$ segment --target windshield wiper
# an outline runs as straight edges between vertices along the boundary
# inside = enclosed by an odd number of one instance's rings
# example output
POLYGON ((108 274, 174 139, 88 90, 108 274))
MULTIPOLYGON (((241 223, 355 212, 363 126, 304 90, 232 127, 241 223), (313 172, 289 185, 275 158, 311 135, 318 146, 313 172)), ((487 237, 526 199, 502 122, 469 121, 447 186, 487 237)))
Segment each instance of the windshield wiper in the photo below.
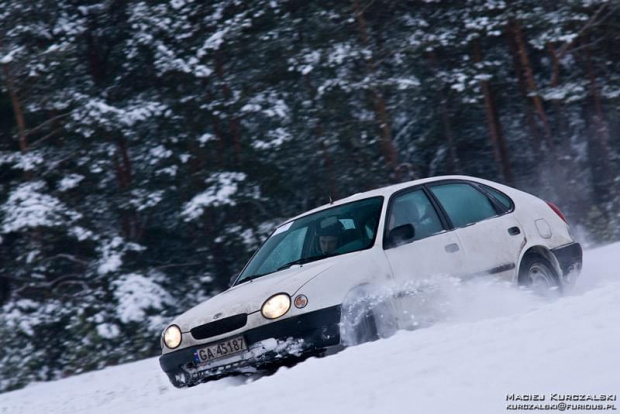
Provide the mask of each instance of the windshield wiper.
POLYGON ((316 256, 311 256, 303 258, 301 258, 297 260, 289 262, 279 267, 276 271, 278 271, 286 269, 294 265, 299 265, 307 263, 325 258, 330 256, 332 255, 314 255, 316 256))
POLYGON ((272 273, 282 270, 286 269, 294 265, 303 264, 333 256, 333 254, 328 254, 326 255, 320 255, 310 256, 286 263, 275 270, 270 272, 248 276, 236 282, 234 286, 253 280, 272 273))
POLYGON ((248 276, 236 282, 234 286, 236 286, 243 283, 259 278, 273 272, 269 272, 267 273, 259 274, 248 276))

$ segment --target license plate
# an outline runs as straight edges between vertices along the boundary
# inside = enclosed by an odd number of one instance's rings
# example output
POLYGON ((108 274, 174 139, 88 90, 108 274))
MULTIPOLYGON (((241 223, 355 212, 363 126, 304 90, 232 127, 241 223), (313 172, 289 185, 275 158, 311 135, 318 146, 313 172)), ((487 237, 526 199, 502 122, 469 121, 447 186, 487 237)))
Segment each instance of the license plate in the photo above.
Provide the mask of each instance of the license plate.
POLYGON ((240 336, 222 341, 197 350, 194 353, 195 363, 200 364, 234 354, 247 350, 247 347, 244 338, 240 336))

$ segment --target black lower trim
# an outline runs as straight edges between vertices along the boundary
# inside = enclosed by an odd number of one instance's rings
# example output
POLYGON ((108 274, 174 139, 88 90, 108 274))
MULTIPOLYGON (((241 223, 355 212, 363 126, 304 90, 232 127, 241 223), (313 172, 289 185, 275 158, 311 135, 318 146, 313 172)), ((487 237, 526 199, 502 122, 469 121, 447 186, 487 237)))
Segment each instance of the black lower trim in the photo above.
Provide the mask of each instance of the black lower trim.
POLYGON ((191 334, 196 340, 205 339, 216 336, 239 329, 246 325, 247 321, 247 314, 240 314, 211 322, 195 327, 191 329, 191 334))
POLYGON ((510 270, 515 269, 516 265, 513 263, 509 263, 507 264, 501 265, 494 268, 490 269, 484 273, 492 274, 495 274, 505 272, 510 270))
POLYGON ((339 343, 339 335, 335 338, 325 340, 321 332, 327 327, 340 324, 341 308, 340 305, 316 311, 275 322, 255 328, 249 330, 244 334, 249 344, 255 343, 265 339, 272 338, 278 339, 295 338, 307 339, 309 343, 319 347, 333 345, 333 342, 339 343))
POLYGON ((575 242, 556 248, 550 250, 559 263, 563 276, 566 276, 573 271, 580 271, 582 266, 582 261, 583 253, 581 245, 575 242))
MULTIPOLYGON (((314 354, 320 351, 340 344, 340 331, 339 326, 342 308, 338 305, 294 317, 272 322, 240 333, 236 333, 232 336, 244 336, 248 347, 261 341, 272 338, 280 341, 293 340, 300 341, 302 345, 302 354, 314 354)), ((194 351, 210 344, 201 344, 201 345, 183 349, 163 355, 159 358, 160 366, 175 386, 191 385, 192 382, 197 382, 210 378, 209 372, 200 372, 200 378, 192 378, 184 384, 177 384, 175 377, 179 374, 187 374, 187 367, 194 367, 194 351)), ((244 361, 243 367, 251 366, 257 368, 261 365, 271 364, 276 360, 284 363, 288 355, 281 351, 255 361, 244 361)), ((241 366, 236 366, 226 370, 219 369, 212 375, 219 377, 235 372, 241 366)), ((290 356, 297 358, 301 356, 297 349, 295 355, 290 356)))

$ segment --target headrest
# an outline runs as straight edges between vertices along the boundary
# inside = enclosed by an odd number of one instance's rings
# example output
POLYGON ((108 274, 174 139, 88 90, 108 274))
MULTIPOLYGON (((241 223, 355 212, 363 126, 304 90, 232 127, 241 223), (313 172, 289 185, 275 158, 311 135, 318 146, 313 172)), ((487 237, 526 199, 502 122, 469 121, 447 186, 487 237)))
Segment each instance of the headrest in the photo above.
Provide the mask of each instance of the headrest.
POLYGON ((320 222, 316 233, 320 236, 334 236, 338 237, 344 229, 344 227, 340 221, 335 217, 330 217, 320 222))

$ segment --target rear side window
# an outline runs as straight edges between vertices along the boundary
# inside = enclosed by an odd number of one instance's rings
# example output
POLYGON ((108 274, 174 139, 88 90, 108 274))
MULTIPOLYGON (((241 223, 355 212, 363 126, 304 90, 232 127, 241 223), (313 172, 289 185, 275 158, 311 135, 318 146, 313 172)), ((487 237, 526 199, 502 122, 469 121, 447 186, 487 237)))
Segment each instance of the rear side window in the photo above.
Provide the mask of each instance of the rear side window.
POLYGON ((455 227, 463 227, 492 217, 497 216, 497 213, 488 197, 472 186, 464 183, 452 183, 429 187, 439 201, 455 227))
POLYGON ((488 186, 484 185, 483 186, 484 190, 491 194, 491 196, 495 198, 500 204, 504 206, 507 212, 512 210, 514 206, 510 198, 500 191, 488 186))
POLYGON ((406 224, 413 224, 415 235, 413 240, 418 240, 443 231, 443 227, 439 218, 433 206, 423 190, 417 190, 396 196, 393 200, 389 218, 388 219, 387 228, 388 232, 394 228, 406 224))

